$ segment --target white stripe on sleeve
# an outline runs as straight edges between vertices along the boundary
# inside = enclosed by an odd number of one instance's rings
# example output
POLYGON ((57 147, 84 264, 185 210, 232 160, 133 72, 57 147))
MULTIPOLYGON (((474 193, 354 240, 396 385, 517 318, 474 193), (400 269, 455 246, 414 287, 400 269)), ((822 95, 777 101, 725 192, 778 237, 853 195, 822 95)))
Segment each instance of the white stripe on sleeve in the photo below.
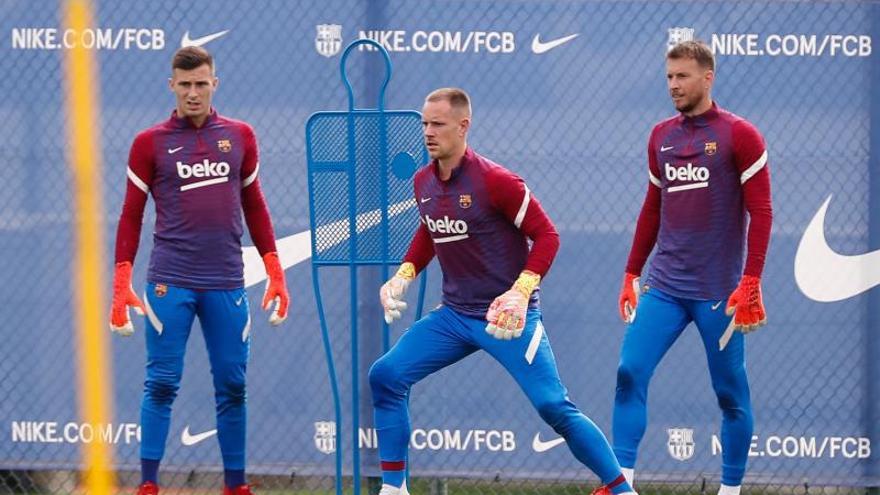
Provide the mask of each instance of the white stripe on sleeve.
POLYGON ((743 184, 752 177, 760 171, 766 164, 768 158, 768 154, 766 148, 762 155, 749 167, 742 173, 740 178, 741 184, 743 184))
POLYGON ((145 182, 138 177, 129 166, 127 169, 127 175, 129 179, 137 187, 145 193, 149 194, 149 188, 145 182))
POLYGON ((652 184, 659 188, 662 188, 661 180, 654 176, 650 169, 648 170, 649 174, 649 179, 652 184))
POLYGON ((242 189, 246 188, 248 186, 256 180, 258 173, 260 164, 258 162, 253 172, 246 178, 242 181, 242 189))
POLYGON ((526 214, 530 201, 530 191, 527 185, 524 184, 524 188, 525 190, 523 199, 521 205, 515 218, 514 223, 517 228, 520 228, 526 214))

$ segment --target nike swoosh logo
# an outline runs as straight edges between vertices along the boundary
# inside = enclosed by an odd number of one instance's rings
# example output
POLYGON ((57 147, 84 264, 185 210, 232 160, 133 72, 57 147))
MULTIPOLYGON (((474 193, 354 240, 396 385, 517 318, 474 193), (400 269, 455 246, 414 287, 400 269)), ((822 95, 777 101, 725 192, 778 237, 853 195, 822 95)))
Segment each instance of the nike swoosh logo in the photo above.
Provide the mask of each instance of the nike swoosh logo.
POLYGON ((187 47, 194 46, 198 47, 223 36, 229 32, 229 30, 225 30, 218 32, 214 33, 204 36, 193 39, 190 38, 188 30, 185 32, 181 41, 181 47, 187 47))
POLYGON ((711 306, 711 310, 715 311, 720 305, 721 305, 722 301, 718 301, 717 303, 711 306))
POLYGON ((170 154, 173 154, 183 149, 183 146, 180 146, 176 148, 170 148, 166 151, 170 154))
POLYGON ((235 303, 237 305, 235 306, 240 306, 244 299, 244 296, 241 296, 241 297, 237 299, 235 303))
MULTIPOLYGON (((276 240, 276 247, 282 267, 285 270, 311 258, 311 232, 307 230, 276 240)), ((244 264, 244 271, 245 287, 250 287, 266 280, 266 272, 260 256, 255 246, 247 246, 242 249, 244 264)), ((349 222, 347 218, 317 228, 318 238, 324 240, 318 249, 322 252, 348 241, 349 222)), ((360 233, 376 226, 381 222, 381 209, 376 209, 356 216, 356 232, 360 233)), ((416 206, 416 202, 414 198, 388 206, 388 219, 393 218, 416 206)))
POLYGON ((830 194, 806 228, 799 244, 794 263, 795 278, 799 288, 808 298, 820 302, 834 302, 850 298, 867 291, 880 284, 880 249, 857 255, 843 255, 836 252, 829 246, 825 237, 824 226, 827 209, 832 198, 830 194))
POLYGON ((546 441, 542 441, 540 438, 540 433, 536 433, 533 439, 532 447, 535 452, 541 453, 549 450, 565 442, 565 439, 561 437, 552 440, 546 441))
POLYGON ((663 152, 670 150, 674 148, 674 146, 661 146, 660 151, 663 152))
POLYGON ((217 433, 216 429, 209 430, 204 432, 193 435, 189 433, 189 426, 187 425, 184 429, 181 434, 181 443, 186 446, 191 446, 201 442, 209 438, 217 433))
POLYGON ((420 202, 423 203, 425 203, 431 200, 431 198, 429 197, 427 198, 421 198, 420 202))
POLYGON ((553 40, 545 42, 540 41, 540 34, 536 34, 532 41, 531 48, 534 54, 541 54, 545 53, 578 37, 580 33, 576 33, 553 40))

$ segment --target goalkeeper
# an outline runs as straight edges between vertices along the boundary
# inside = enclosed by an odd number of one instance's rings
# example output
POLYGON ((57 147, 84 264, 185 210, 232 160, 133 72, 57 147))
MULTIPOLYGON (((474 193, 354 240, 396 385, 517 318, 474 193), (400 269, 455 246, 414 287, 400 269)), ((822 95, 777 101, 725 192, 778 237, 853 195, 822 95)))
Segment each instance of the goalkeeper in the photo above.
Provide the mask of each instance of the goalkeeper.
POLYGON ((703 43, 690 41, 676 45, 668 52, 666 62, 669 93, 679 114, 655 125, 648 143, 649 184, 626 267, 619 303, 621 318, 630 323, 624 337, 619 364, 613 422, 614 449, 629 481, 633 481, 637 450, 646 428, 647 418, 646 407, 648 384, 659 361, 689 323, 694 321, 704 343, 712 384, 722 411, 721 442, 723 450, 720 495, 739 495, 752 437, 753 419, 745 363, 744 335, 767 322, 759 283, 765 260, 772 220, 769 170, 765 142, 756 128, 748 121, 717 106, 710 97, 716 63, 711 49, 703 43), (644 289, 639 289, 638 277, 656 243, 656 250, 644 289), (743 267, 746 240, 749 253, 743 267))
POLYGON ((391 323, 407 305, 401 299, 410 282, 437 254, 443 274, 443 304, 413 325, 386 354, 374 363, 368 376, 372 390, 383 482, 381 495, 407 494, 404 477, 411 429, 407 399, 412 385, 429 375, 481 349, 486 351, 507 369, 545 421, 566 440, 575 457, 599 476, 613 494, 632 493, 601 430, 572 403, 560 378, 550 344, 542 324, 538 285, 553 261, 559 245, 559 233, 520 177, 474 152, 466 143, 471 114, 469 96, 460 89, 442 88, 427 96, 423 110, 424 140, 433 162, 418 171, 413 182, 421 220, 400 270, 379 291, 387 322, 391 323))
POLYGON ((193 321, 198 316, 209 357, 214 386, 217 433, 224 470, 224 495, 251 495, 245 476, 247 403, 246 372, 250 346, 250 319, 244 282, 241 243, 244 221, 265 265, 268 280, 262 303, 265 310, 274 306, 269 323, 279 325, 287 316, 289 297, 276 247, 270 214, 258 179, 259 157, 256 135, 248 124, 219 115, 210 104, 218 83, 212 56, 201 47, 183 47, 173 54, 170 83, 177 105, 170 118, 138 134, 132 145, 128 167, 126 192, 116 236, 116 259, 110 325, 112 330, 128 337, 135 329, 130 319, 129 306, 147 314, 145 337, 147 354, 146 373, 141 410, 141 483, 137 495, 159 494, 159 466, 164 455, 173 404, 182 379, 185 352, 193 321), (148 194, 153 197, 156 210, 154 241, 143 300, 139 299, 132 289, 132 265, 137 251, 148 194))

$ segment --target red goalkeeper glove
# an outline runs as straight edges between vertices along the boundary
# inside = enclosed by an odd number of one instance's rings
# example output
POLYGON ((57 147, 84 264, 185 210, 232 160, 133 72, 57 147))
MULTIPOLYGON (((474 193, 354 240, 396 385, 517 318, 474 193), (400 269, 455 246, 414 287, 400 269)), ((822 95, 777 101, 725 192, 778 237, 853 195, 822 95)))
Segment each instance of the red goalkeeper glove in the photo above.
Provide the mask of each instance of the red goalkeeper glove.
POLYGON ((289 303, 290 301, 284 274, 277 252, 270 252, 263 255, 263 260, 267 275, 267 282, 265 291, 262 302, 262 309, 269 310, 273 302, 275 303, 275 308, 271 314, 269 320, 270 324, 278 326, 287 318, 289 303))
POLYGON ((116 263, 115 267, 113 283, 113 292, 110 317, 110 326, 111 330, 118 333, 123 336, 129 336, 133 334, 134 328, 130 318, 129 306, 133 307, 136 313, 140 315, 144 315, 145 309, 143 304, 133 290, 131 285, 132 273, 132 263, 127 261, 116 263))
POLYGON ((498 339, 510 340, 521 336, 524 328, 529 301, 531 294, 540 282, 541 276, 535 273, 527 270, 520 273, 518 278, 510 289, 496 298, 490 306, 486 315, 486 319, 489 323, 486 327, 486 332, 498 339))
POLYGON ((635 320, 636 309, 638 302, 640 277, 630 273, 625 273, 624 279, 619 298, 619 310, 621 318, 627 323, 631 323, 635 320))
POLYGON ((766 323, 767 319, 762 299, 761 289, 759 277, 744 275, 739 284, 729 298, 726 307, 726 314, 733 317, 734 329, 747 333, 755 330, 766 323))
POLYGON ((385 322, 390 325, 396 319, 401 318, 401 312, 407 308, 407 304, 403 299, 405 293, 409 285, 416 275, 415 265, 410 262, 404 262, 399 268, 395 275, 384 284, 380 289, 380 302, 383 308, 385 322))

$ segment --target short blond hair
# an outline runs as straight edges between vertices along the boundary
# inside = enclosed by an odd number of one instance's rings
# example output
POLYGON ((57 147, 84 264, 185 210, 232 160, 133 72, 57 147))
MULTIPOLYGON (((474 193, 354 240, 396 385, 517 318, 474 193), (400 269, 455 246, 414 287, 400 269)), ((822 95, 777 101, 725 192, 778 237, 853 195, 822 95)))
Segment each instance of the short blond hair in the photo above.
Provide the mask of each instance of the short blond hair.
POLYGON ((471 109, 470 96, 462 89, 449 87, 447 88, 440 88, 433 91, 426 97, 425 101, 427 102, 448 101, 452 108, 458 110, 464 110, 469 117, 471 114, 471 109))
POLYGON ((696 60, 699 66, 705 69, 715 71, 715 60, 714 55, 708 45, 704 41, 697 40, 695 41, 687 41, 676 44, 667 54, 667 60, 688 58, 696 60))

